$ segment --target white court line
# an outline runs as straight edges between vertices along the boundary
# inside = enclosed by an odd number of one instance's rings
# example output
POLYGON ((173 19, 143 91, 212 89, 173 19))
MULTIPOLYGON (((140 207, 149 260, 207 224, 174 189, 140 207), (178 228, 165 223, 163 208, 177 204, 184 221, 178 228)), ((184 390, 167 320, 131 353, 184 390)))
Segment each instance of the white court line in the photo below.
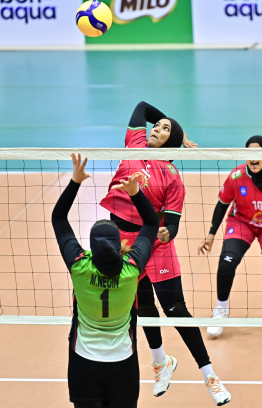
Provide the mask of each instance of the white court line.
MULTIPOLYGON (((55 379, 35 378, 0 378, 0 382, 56 382, 67 382, 67 379, 55 379)), ((262 381, 226 381, 220 380, 225 384, 246 385, 262 385, 262 381)), ((170 383, 175 384, 203 384, 204 382, 205 381, 189 380, 171 380, 170 383)), ((152 384, 156 381, 152 380, 140 380, 140 383, 147 384, 152 384)))

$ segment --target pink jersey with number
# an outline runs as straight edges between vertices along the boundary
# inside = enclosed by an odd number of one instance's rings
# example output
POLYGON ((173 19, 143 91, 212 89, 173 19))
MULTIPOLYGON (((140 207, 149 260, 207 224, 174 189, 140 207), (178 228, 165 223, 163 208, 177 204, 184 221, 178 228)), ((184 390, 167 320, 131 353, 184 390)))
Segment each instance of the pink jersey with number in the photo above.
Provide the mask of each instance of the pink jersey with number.
POLYGON ((246 164, 242 164, 232 171, 226 180, 219 193, 219 198, 222 203, 228 204, 233 202, 229 215, 234 216, 238 220, 249 224, 254 227, 258 227, 262 228, 262 191, 254 184, 252 179, 246 170, 247 166, 246 164))
MULTIPOLYGON (((122 160, 109 187, 109 191, 107 195, 100 203, 100 205, 119 217, 135 224, 142 225, 142 220, 131 200, 128 194, 124 191, 111 189, 112 185, 119 184, 121 179, 127 179, 128 175, 133 176, 139 174, 138 180, 140 187, 152 204, 157 213, 166 212, 181 215, 185 193, 185 189, 178 172, 174 165, 168 161, 158 160, 122 160)), ((129 148, 147 148, 146 128, 128 128, 126 133, 125 146, 129 148)))

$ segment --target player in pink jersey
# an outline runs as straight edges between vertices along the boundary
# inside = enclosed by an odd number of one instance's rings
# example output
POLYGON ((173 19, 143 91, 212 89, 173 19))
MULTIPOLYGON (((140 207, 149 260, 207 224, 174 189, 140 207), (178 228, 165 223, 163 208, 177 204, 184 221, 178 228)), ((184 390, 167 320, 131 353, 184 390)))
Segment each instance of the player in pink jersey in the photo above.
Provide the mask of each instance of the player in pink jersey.
MULTIPOLYGON (((161 160, 123 160, 120 164, 110 185, 108 195, 99 203, 105 208, 110 211, 112 220, 116 223, 120 231, 121 240, 127 240, 127 244, 131 246, 142 225, 141 219, 127 194, 111 188, 129 175, 139 175, 139 184, 145 195, 150 201, 161 219, 158 237, 152 249, 151 257, 146 266, 138 286, 138 315, 142 317, 159 317, 159 313, 155 304, 153 287, 166 317, 192 317, 188 311, 185 304, 181 280, 181 271, 174 244, 174 239, 177 234, 185 195, 185 190, 177 169, 172 165, 171 161, 161 160)), ((167 117, 159 110, 144 102, 140 102, 136 107, 130 120, 125 139, 125 146, 129 148, 179 148, 183 142, 185 147, 197 147, 193 142, 189 142, 180 125, 173 119, 167 117), (154 124, 147 139, 146 127, 147 121, 154 124)), ((204 376, 206 385, 216 404, 222 405, 230 401, 230 395, 213 371, 199 328, 193 327, 177 327, 178 331, 196 361, 204 376)), ((165 393, 169 386, 171 377, 177 365, 177 360, 173 357, 166 355, 163 348, 160 327, 144 327, 144 331, 148 341, 153 357, 153 365, 155 373, 154 395, 159 396, 165 393)), ((170 155, 170 159, 175 158, 174 150, 170 155)))
MULTIPOLYGON (((218 198, 219 200, 214 210, 211 227, 207 238, 202 241, 198 249, 198 254, 211 251, 215 235, 220 225, 229 206, 233 202, 227 219, 224 240, 219 262, 217 274, 217 294, 218 300, 217 305, 213 311, 213 318, 224 318, 229 316, 228 301, 234 278, 236 269, 243 257, 255 238, 257 238, 261 248, 262 246, 262 160, 248 160, 246 164, 240 165, 231 172, 221 189, 218 198)), ((253 148, 262 148, 262 136, 253 136, 246 142, 246 147, 253 148)), ((211 336, 218 337, 222 332, 222 327, 207 327, 207 333, 211 336)))

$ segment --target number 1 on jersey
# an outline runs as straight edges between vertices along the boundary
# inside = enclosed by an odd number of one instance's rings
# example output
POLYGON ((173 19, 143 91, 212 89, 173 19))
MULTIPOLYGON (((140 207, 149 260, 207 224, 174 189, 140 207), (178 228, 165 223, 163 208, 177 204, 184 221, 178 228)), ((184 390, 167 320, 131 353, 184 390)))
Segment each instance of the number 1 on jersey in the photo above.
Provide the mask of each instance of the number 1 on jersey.
POLYGON ((105 289, 100 296, 100 298, 102 301, 102 317, 104 318, 108 318, 109 316, 109 289, 105 289))

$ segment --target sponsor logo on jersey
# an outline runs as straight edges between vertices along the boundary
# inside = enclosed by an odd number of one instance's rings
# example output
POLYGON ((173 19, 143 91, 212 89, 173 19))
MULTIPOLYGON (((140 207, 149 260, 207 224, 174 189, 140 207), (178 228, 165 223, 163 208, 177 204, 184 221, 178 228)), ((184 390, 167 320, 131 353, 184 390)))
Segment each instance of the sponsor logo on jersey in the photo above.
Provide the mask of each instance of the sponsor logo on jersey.
POLYGON ((247 187, 243 186, 240 187, 240 192, 243 197, 245 197, 247 194, 247 187))
POLYGON ((177 174, 177 172, 175 168, 171 165, 167 165, 167 166, 173 174, 177 174))
POLYGON ((237 170, 233 172, 231 176, 233 180, 242 176, 241 170, 237 170))
POLYGON ((149 177, 144 174, 140 172, 137 172, 133 174, 132 173, 132 177, 139 175, 138 183, 141 189, 145 188, 143 187, 148 187, 149 177))
POLYGON ((231 228, 228 230, 228 234, 232 234, 234 232, 234 228, 231 228))
POLYGON ((164 274, 169 272, 170 271, 166 269, 162 269, 161 271, 160 269, 160 274, 164 274))
POLYGON ((252 220, 251 220, 250 224, 257 227, 261 227, 262 229, 262 212, 258 211, 260 212, 255 213, 252 220))

